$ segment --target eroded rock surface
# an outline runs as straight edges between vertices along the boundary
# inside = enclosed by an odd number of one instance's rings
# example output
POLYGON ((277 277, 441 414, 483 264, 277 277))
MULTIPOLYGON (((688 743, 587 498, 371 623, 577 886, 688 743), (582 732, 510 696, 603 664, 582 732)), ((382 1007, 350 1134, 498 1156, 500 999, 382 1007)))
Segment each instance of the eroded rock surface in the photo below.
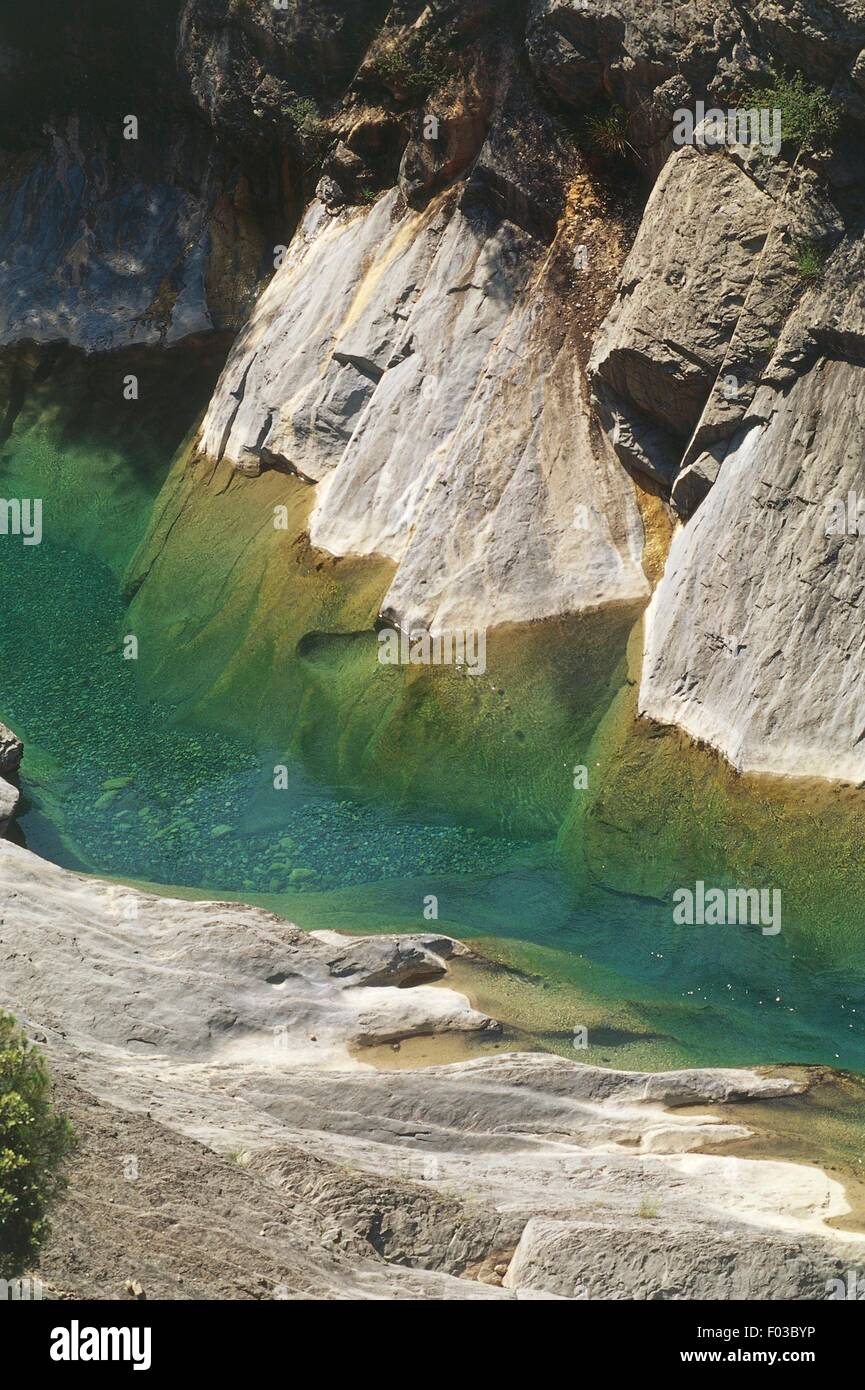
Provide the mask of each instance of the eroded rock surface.
MULTIPOLYGON (((662 376, 672 384, 666 395, 684 425, 675 444, 668 417, 660 456, 672 482, 672 501, 688 520, 675 539, 648 617, 640 699, 640 712, 718 748, 738 770, 861 781, 865 772, 861 743, 863 550, 860 529, 862 351, 861 236, 842 216, 809 168, 797 162, 782 188, 747 192, 759 219, 753 241, 738 236, 714 262, 721 279, 718 303, 688 270, 670 289, 660 234, 653 236, 648 216, 632 257, 636 273, 619 291, 623 308, 610 315, 595 359, 602 410, 611 399, 628 428, 612 417, 612 434, 623 459, 648 473, 653 457, 638 432, 647 419, 658 437, 662 376), (802 245, 823 246, 827 265, 808 285, 797 269, 802 245), (672 354, 667 328, 677 317, 691 321, 684 368, 672 354), (643 316, 629 314, 630 299, 650 304, 652 293, 661 301, 643 316), (695 383, 693 398, 679 384, 689 371, 695 383)), ((674 157, 655 189, 655 217, 662 221, 682 204, 663 197, 671 165, 695 170, 695 180, 741 178, 735 155, 688 152, 674 157)), ((719 210, 710 225, 724 226, 720 199, 709 202, 719 210)))
POLYGON ((640 564, 642 532, 632 486, 592 423, 581 363, 586 320, 600 317, 619 249, 616 234, 587 184, 550 251, 522 227, 485 207, 470 183, 462 197, 444 193, 421 213, 406 211, 394 191, 365 213, 347 209, 331 217, 317 204, 231 355, 201 432, 206 454, 254 474, 264 466, 285 467, 320 485, 309 529, 313 545, 337 555, 380 555, 400 566, 382 610, 401 626, 460 627, 536 619, 646 596, 647 584, 640 564), (575 281, 574 256, 582 236, 591 237, 598 260, 595 276, 574 293, 574 319, 562 313, 562 287, 575 281))
POLYGON ((472 1298, 817 1297, 841 1271, 864 1268, 863 1239, 824 1226, 847 1209, 842 1187, 815 1168, 701 1153, 707 1145, 748 1137, 714 1108, 725 1101, 795 1095, 803 1084, 747 1072, 615 1073, 540 1054, 507 1053, 421 1070, 379 1072, 349 1053, 359 1043, 452 1029, 487 1034, 492 1024, 452 990, 433 985, 459 947, 442 937, 344 939, 332 932, 306 935, 262 910, 227 904, 172 901, 73 875, 5 842, 0 845, 0 998, 46 1049, 107 1186, 82 1199, 94 1169, 77 1174, 43 1267, 52 1291, 115 1298, 131 1272, 161 1296, 206 1296, 208 1286, 229 1297, 472 1298), (170 1219, 126 1241, 113 1204, 122 1176, 130 1185, 123 1211, 158 1203, 159 1212, 208 1210, 200 1230, 177 1244, 170 1219), (218 1230, 223 1272, 211 1273, 215 1252, 208 1231, 218 1230), (169 1192, 159 1176, 167 1163, 173 1176, 169 1192))
POLYGON ((835 508, 856 528, 864 440, 861 423, 865 385, 863 366, 828 354, 784 392, 767 385, 758 390, 751 412, 760 418, 740 432, 729 445, 715 485, 694 518, 677 535, 648 616, 640 710, 661 723, 674 723, 721 751, 737 769, 861 782, 865 777, 862 708, 865 673, 861 608, 865 578, 865 552, 860 534, 838 533, 835 508))

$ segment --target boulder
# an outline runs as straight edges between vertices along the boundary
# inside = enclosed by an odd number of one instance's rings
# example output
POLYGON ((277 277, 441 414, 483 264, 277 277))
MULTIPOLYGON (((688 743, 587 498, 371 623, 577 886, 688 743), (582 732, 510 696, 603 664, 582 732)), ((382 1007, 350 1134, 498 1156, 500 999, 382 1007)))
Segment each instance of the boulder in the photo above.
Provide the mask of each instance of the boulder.
POLYGON ((0 722, 0 774, 16 773, 23 759, 24 747, 22 741, 6 726, 0 722))
POLYGON ((623 269, 616 299, 596 339, 588 369, 600 417, 624 464, 670 486, 725 360, 775 214, 775 202, 728 154, 685 147, 671 157, 653 189, 633 248, 623 269))
POLYGON ((719 446, 717 479, 691 522, 675 536, 665 573, 648 612, 640 710, 658 722, 677 725, 720 750, 737 770, 816 776, 859 783, 865 779, 861 605, 865 591, 865 508, 859 513, 865 401, 865 307, 860 289, 865 247, 861 239, 847 239, 831 259, 823 283, 805 294, 785 327, 740 429, 719 446))
POLYGON ((20 792, 18 788, 4 778, 0 777, 0 835, 4 835, 8 829, 9 825, 15 814, 20 800, 20 792))

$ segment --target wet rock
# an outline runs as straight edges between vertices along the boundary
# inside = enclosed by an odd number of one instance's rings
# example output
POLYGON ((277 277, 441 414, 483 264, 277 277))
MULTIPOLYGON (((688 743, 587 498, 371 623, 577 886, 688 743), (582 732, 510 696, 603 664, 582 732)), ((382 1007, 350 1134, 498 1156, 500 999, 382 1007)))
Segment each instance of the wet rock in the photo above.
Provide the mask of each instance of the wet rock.
MULTIPOLYGON (((383 1072, 366 1065, 348 1049, 450 1030, 482 1035, 492 1022, 453 990, 414 982, 408 969, 445 962, 459 947, 436 935, 350 939, 331 932, 307 935, 266 912, 234 904, 175 901, 123 889, 137 909, 120 934, 105 929, 117 913, 117 886, 66 872, 2 841, 0 875, 4 912, 0 957, 5 1003, 44 1033, 54 1075, 76 1075, 75 1119, 88 1144, 85 1201, 73 1191, 57 1233, 75 1231, 75 1280, 81 1281, 81 1260, 97 1259, 121 1288, 139 1262, 137 1210, 146 1211, 148 1295, 164 1291, 163 1268, 185 1254, 180 1270, 192 1290, 203 1280, 188 1243, 223 1265, 235 1249, 244 1271, 280 1270, 284 1296, 455 1298, 817 1297, 840 1272, 865 1269, 865 1240, 826 1224, 849 1210, 840 1185, 814 1167, 729 1155, 749 1132, 708 1107, 797 1095, 806 1083, 732 1070, 647 1074, 614 1072, 547 1055, 503 1053, 463 1063, 383 1072), (140 1183, 125 1184, 119 1155, 141 1155, 140 1183), (206 1191, 210 1220, 187 1222, 206 1191), (206 1238, 218 1213, 218 1247, 206 1238), (165 1226, 153 1226, 153 1209, 165 1212, 165 1226)), ((46 1258, 72 1274, 56 1238, 46 1258)))

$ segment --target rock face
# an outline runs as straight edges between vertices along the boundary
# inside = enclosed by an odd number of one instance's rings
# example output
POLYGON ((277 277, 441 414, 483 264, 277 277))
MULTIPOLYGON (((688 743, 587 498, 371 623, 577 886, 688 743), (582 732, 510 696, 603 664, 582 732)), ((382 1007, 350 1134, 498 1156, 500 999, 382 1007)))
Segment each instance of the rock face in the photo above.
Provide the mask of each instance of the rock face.
POLYGON ((16 773, 19 768, 23 757, 23 743, 8 727, 0 722, 0 774, 16 773))
POLYGON ((239 471, 255 475, 265 463, 282 465, 315 482, 336 466, 377 384, 395 355, 401 330, 439 248, 447 220, 441 208, 401 221, 398 212, 399 194, 394 190, 365 214, 349 208, 331 220, 318 200, 311 206, 283 264, 260 299, 251 318, 234 347, 202 427, 202 448, 210 458, 230 461, 239 471))
MULTIPOLYGON (((609 313, 594 341, 588 377, 595 411, 620 461, 642 485, 659 487, 682 522, 648 614, 638 709, 646 718, 677 726, 719 750, 739 770, 859 781, 865 776, 861 722, 863 565, 858 512, 859 401, 862 369, 861 222, 854 205, 864 177, 859 154, 841 144, 831 160, 784 144, 776 159, 741 144, 714 145, 703 129, 691 145, 670 153, 657 178, 609 313)), ((670 82, 671 31, 689 10, 631 12, 629 7, 544 3, 533 7, 529 33, 535 69, 572 105, 590 105, 603 84, 634 116, 644 152, 668 153, 638 102, 670 82)), ((761 72, 780 55, 833 87, 834 100, 858 120, 851 82, 865 27, 862 6, 798 6, 794 22, 780 6, 757 5, 754 26, 744 26, 736 9, 703 7, 681 66, 680 102, 714 94, 721 105, 735 73, 761 72), (809 67, 810 45, 823 33, 824 54, 809 67)))
POLYGON ((861 781, 865 778, 862 705, 865 678, 861 608, 865 583, 863 536, 846 530, 857 527, 863 439, 860 417, 865 383, 862 366, 827 354, 784 392, 767 385, 758 390, 751 412, 757 418, 730 442, 716 483, 697 514, 675 538, 663 580, 656 591, 648 617, 640 707, 643 713, 662 723, 674 723, 720 750, 738 770, 861 781))
POLYGON ((703 97, 724 107, 751 81, 785 69, 801 71, 833 90, 834 97, 858 120, 863 116, 859 57, 865 37, 865 10, 860 0, 796 0, 793 4, 769 0, 731 0, 691 0, 675 5, 624 0, 530 0, 526 43, 535 74, 564 102, 579 109, 591 107, 610 98, 629 114, 629 134, 648 170, 657 175, 672 149, 671 135, 674 110, 703 97))
POLYGON ((590 371, 600 415, 622 461, 669 486, 679 470, 682 455, 699 421, 739 321, 758 257, 774 218, 775 202, 734 159, 688 147, 671 156, 653 189, 636 242, 622 273, 617 297, 595 343, 590 371))
POLYGON ((389 6, 386 0, 295 0, 281 6, 222 0, 186 0, 179 19, 179 58, 193 97, 215 129, 241 145, 260 144, 284 132, 287 112, 298 93, 312 92, 317 100, 340 94, 352 79, 372 35, 384 19, 389 6))
POLYGON ((5 834, 18 806, 20 798, 20 790, 7 779, 17 773, 23 757, 23 743, 5 724, 0 723, 0 835, 5 834))
MULTIPOLYGON (((329 932, 307 936, 264 911, 227 904, 178 902, 75 876, 5 842, 0 845, 2 1004, 43 1041, 60 1076, 75 1072, 74 1112, 93 1134, 105 1132, 104 1115, 142 1167, 125 1202, 136 1204, 159 1187, 154 1165, 169 1166, 187 1217, 207 1197, 220 1225, 222 1264, 258 1271, 258 1297, 583 1298, 821 1297, 838 1273, 865 1268, 864 1238, 828 1230, 824 1221, 847 1210, 841 1186, 812 1167, 699 1153, 707 1144, 746 1140, 747 1130, 693 1107, 796 1094, 802 1084, 746 1072, 614 1073, 539 1054, 503 1053, 456 1064, 384 1073, 364 1065, 358 1045, 454 1030, 487 1037, 493 1025, 454 991, 431 986, 460 947, 437 936, 353 939, 329 932), (213 1154, 234 1157, 220 1172, 213 1154)), ((130 1269, 127 1243, 118 1244, 117 1216, 79 1195, 77 1175, 43 1272, 58 1292, 82 1287, 81 1250, 99 1250, 99 1296, 112 1297, 130 1269), (70 1237, 79 1253, 77 1264, 64 1253, 70 1237)), ((193 1296, 199 1276, 169 1236, 148 1229, 145 1281, 168 1296, 193 1296), (180 1289, 168 1276, 181 1266, 191 1283, 180 1289)), ((208 1267, 213 1254, 204 1236, 189 1236, 208 1267)), ((239 1296, 223 1273, 218 1282, 225 1296, 239 1296)))
MULTIPOLYGON (((0 189, 0 255, 4 267, 0 288, 0 343, 27 338, 41 343, 63 340, 88 350, 108 350, 135 343, 166 343, 214 328, 206 287, 210 247, 208 226, 213 202, 156 177, 145 181, 117 168, 98 141, 89 142, 75 117, 51 133, 51 150, 24 168, 8 163, 0 189), (129 237, 130 225, 137 229, 134 240, 129 237)), ((181 141, 172 152, 174 161, 194 163, 203 151, 181 141)))
POLYGON ((20 793, 18 788, 4 778, 0 776, 0 835, 5 834, 16 812, 20 799, 20 793))
POLYGON ((861 749, 862 648, 860 614, 864 575, 857 500, 861 443, 857 421, 862 384, 861 239, 808 166, 747 172, 741 149, 721 153, 687 149, 672 157, 657 183, 615 303, 596 345, 590 371, 600 415, 623 463, 670 486, 673 504, 688 522, 676 537, 648 616, 639 708, 660 723, 673 724, 720 750, 738 770, 861 781, 865 770, 861 749), (797 246, 825 246, 826 268, 807 294, 798 267, 797 246), (712 235, 699 240, 707 208, 712 235), (692 248, 690 256, 677 249, 680 234, 692 248))
POLYGON ((742 423, 786 323, 801 297, 802 283, 796 261, 797 246, 829 245, 843 235, 843 222, 812 170, 798 162, 793 166, 756 161, 752 151, 736 144, 724 149, 698 144, 671 155, 653 190, 633 249, 623 270, 616 300, 596 340, 589 371, 597 411, 622 461, 629 469, 653 478, 670 489, 673 506, 686 518, 700 504, 717 476, 724 445, 742 423))
POLYGON ((580 362, 585 319, 600 315, 607 278, 616 268, 617 240, 589 188, 550 250, 518 224, 492 210, 471 178, 465 188, 441 195, 423 213, 405 212, 395 191, 364 213, 345 209, 332 218, 317 203, 233 351, 202 428, 201 445, 208 458, 229 460, 244 473, 281 465, 320 485, 309 528, 312 544, 335 555, 382 555, 400 566, 382 611, 401 626, 461 627, 530 620, 644 597, 649 590, 640 564, 642 532, 632 487, 591 422, 580 362), (562 315, 562 285, 575 282, 574 253, 583 235, 597 247, 598 275, 578 300, 572 323, 562 315))
POLYGON ((167 0, 156 12, 109 13, 93 0, 79 0, 75 7, 47 0, 38 31, 21 16, 5 26, 4 98, 0 105, 0 345, 17 341, 65 342, 93 353, 147 343, 170 344, 188 335, 240 327, 250 309, 277 236, 291 216, 288 169, 292 161, 293 131, 285 116, 285 153, 253 141, 232 143, 228 128, 215 133, 190 99, 189 80, 176 55, 181 0, 167 0))
MULTIPOLYGON (((408 542, 396 556, 400 565, 383 606, 384 614, 407 627, 456 628, 482 622, 488 625, 584 611, 618 601, 638 601, 649 592, 641 566, 643 533, 630 483, 593 427, 579 359, 578 320, 564 318, 554 286, 572 266, 576 244, 585 235, 602 239, 603 227, 588 214, 582 228, 564 227, 484 363, 483 372, 448 445, 436 455, 408 542)), ((348 472, 335 476, 321 513, 350 511, 349 499, 361 481, 348 472)), ((449 396, 447 368, 440 377, 442 398, 449 396)), ((406 483, 412 474, 410 457, 403 465, 406 483)), ((427 395, 425 377, 419 399, 427 395)))

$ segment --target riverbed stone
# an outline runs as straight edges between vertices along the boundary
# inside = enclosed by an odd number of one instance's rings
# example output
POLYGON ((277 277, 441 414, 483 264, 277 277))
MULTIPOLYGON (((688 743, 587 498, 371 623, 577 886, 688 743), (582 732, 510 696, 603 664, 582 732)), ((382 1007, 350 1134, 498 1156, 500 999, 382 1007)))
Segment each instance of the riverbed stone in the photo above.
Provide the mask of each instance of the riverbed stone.
MULTIPOLYGON (((707 1146, 745 1144, 749 1131, 724 1116, 724 1103, 799 1096, 809 1082, 734 1070, 647 1074, 611 1071, 540 1053, 497 1052, 495 1023, 446 982, 449 962, 466 949, 436 934, 350 938, 331 931, 306 934, 265 911, 236 904, 172 900, 73 874, 5 841, 0 844, 0 892, 6 905, 0 937, 1 1002, 39 1034, 84 1130, 109 1138, 85 1101, 94 1096, 129 1152, 153 1156, 188 1188, 187 1215, 205 1191, 220 1214, 220 1257, 245 1267, 249 1240, 286 1297, 448 1299, 814 1297, 844 1270, 865 1271, 865 1238, 826 1225, 848 1208, 841 1185, 815 1167, 705 1152, 707 1146), (457 1063, 382 1072, 363 1061, 367 1048, 432 1034, 458 1035, 484 1042, 484 1055, 457 1063), (276 1223, 261 1248, 262 1212, 276 1223), (122 934, 109 929, 129 903, 122 934), (214 1178, 213 1155, 229 1162, 214 1178)), ((81 1251, 99 1248, 103 1279, 128 1278, 130 1232, 119 1248, 96 1200, 80 1201, 79 1177, 55 1224, 81 1251)), ((170 1242, 147 1226, 155 1280, 177 1259, 170 1242)), ((54 1268, 73 1278, 68 1261, 55 1246, 54 1268)), ((144 1161, 141 1181, 153 1182, 156 1169, 144 1161)))

